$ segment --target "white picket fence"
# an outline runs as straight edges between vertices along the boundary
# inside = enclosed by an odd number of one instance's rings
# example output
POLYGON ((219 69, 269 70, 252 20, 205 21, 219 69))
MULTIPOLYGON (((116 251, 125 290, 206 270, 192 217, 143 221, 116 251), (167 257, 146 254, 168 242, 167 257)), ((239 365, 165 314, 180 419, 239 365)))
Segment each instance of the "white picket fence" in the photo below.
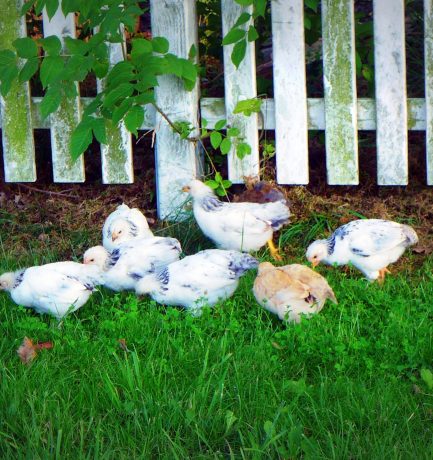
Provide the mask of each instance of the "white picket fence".
MULTIPOLYGON (((326 159, 328 183, 334 185, 359 184, 358 151, 358 130, 377 130, 378 185, 406 185, 408 181, 408 130, 426 130, 427 184, 433 186, 433 0, 424 0, 425 64, 425 99, 408 99, 406 93, 405 34, 404 0, 373 0, 376 99, 357 99, 356 92, 354 24, 354 0, 322 0, 324 88, 324 98, 307 98, 306 87, 303 6, 303 0, 271 0, 275 99, 264 102, 262 116, 243 117, 232 113, 237 101, 256 96, 256 69, 254 43, 249 43, 245 59, 237 71, 230 60, 231 46, 224 47, 225 99, 200 98, 198 86, 191 92, 185 91, 177 77, 161 76, 156 92, 158 105, 174 120, 189 121, 198 127, 200 116, 208 120, 210 129, 222 118, 241 129, 246 141, 252 146, 252 154, 241 161, 232 151, 228 155, 229 177, 235 183, 242 182, 242 176, 259 174, 258 129, 275 130, 276 144, 277 181, 281 184, 309 184, 308 147, 308 130, 326 130, 326 159)), ((54 182, 83 182, 85 178, 83 158, 72 164, 68 148, 70 135, 80 116, 81 107, 90 101, 84 98, 64 102, 55 114, 43 121, 39 113, 40 98, 31 98, 28 84, 16 84, 0 104, 5 176, 6 182, 30 182, 36 180, 33 134, 34 128, 48 128, 51 132, 54 182)), ((150 107, 141 129, 156 129, 156 165, 158 212, 160 217, 167 217, 184 202, 185 197, 178 191, 193 177, 200 176, 201 166, 196 146, 174 134, 164 119, 150 107)), ((172 52, 186 58, 192 44, 197 45, 197 22, 195 0, 151 0, 152 35, 163 35, 170 41, 172 52)), ((132 143, 130 134, 122 127, 110 127, 108 144, 101 147, 103 182, 107 184, 132 183, 134 179, 132 164, 132 143)), ((0 48, 10 47, 17 37, 25 35, 25 23, 18 10, 22 0, 0 0, 0 48)), ((44 14, 44 35, 75 36, 74 19, 58 13, 50 22, 44 14)), ((222 0, 222 29, 225 34, 243 10, 234 0, 222 0)), ((120 47, 112 45, 111 60, 113 64, 122 58, 120 47)))

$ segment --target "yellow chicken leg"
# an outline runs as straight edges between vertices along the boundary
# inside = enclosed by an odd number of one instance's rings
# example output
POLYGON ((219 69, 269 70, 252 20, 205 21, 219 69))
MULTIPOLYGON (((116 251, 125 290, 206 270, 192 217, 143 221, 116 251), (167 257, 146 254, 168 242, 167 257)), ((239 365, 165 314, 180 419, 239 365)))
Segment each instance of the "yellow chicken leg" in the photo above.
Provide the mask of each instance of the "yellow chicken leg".
POLYGON ((378 281, 380 284, 384 284, 382 283, 384 282, 386 273, 390 274, 391 273, 390 270, 385 267, 385 268, 379 270, 379 274, 378 281))
POLYGON ((279 255, 278 250, 275 246, 272 239, 271 239, 267 241, 267 242, 271 255, 272 256, 274 260, 281 261, 282 261, 282 257, 279 255))

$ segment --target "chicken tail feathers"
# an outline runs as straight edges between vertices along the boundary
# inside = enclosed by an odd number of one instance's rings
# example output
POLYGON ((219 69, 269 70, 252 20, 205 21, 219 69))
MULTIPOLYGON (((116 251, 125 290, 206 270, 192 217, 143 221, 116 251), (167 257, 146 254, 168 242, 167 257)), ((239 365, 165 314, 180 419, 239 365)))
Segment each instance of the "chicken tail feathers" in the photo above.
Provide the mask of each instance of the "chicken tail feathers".
POLYGON ((257 267, 259 263, 257 259, 248 254, 244 253, 240 253, 234 252, 231 260, 229 264, 229 269, 233 271, 237 278, 243 275, 247 270, 252 269, 257 267))

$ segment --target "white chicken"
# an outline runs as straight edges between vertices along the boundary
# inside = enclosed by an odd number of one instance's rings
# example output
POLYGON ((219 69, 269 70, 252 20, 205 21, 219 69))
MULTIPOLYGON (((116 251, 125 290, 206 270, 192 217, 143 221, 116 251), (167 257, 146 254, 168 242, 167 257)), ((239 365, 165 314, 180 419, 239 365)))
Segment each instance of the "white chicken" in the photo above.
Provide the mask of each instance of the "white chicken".
POLYGON ((126 204, 122 204, 113 212, 108 216, 104 224, 102 232, 103 238, 103 245, 107 250, 111 251, 123 243, 134 238, 149 238, 153 237, 153 234, 149 227, 147 220, 143 213, 138 208, 129 208, 126 204))
POLYGON ((53 315, 59 320, 69 313, 77 310, 86 303, 96 286, 102 283, 100 270, 96 267, 90 267, 74 262, 59 262, 45 265, 32 267, 14 272, 3 273, 0 277, 0 290, 9 291, 14 302, 25 307, 33 308, 36 312, 41 314, 45 313, 53 315))
POLYGON ((192 180, 189 185, 185 186, 182 190, 190 193, 193 199, 193 210, 196 221, 205 235, 215 242, 218 247, 224 249, 230 249, 247 252, 258 250, 267 243, 274 258, 281 259, 272 241, 273 232, 279 229, 289 221, 290 212, 285 200, 266 203, 239 202, 229 203, 220 201, 215 195, 211 188, 198 180, 192 180))
POLYGON ((164 237, 154 237, 152 238, 135 238, 124 243, 110 253, 103 246, 96 246, 87 250, 82 258, 85 265, 95 265, 104 272, 104 286, 116 291, 135 289, 136 282, 149 273, 157 273, 169 264, 178 260, 181 252, 181 246, 178 240, 174 238, 164 237))
POLYGON ((277 315, 279 319, 291 322, 300 322, 302 314, 308 317, 319 312, 323 309, 325 303, 328 298, 337 303, 335 295, 325 278, 308 267, 298 264, 293 264, 280 267, 276 267, 267 261, 259 265, 258 269, 258 273, 253 286, 253 292, 258 303, 267 310, 277 315))
POLYGON ((194 255, 188 256, 181 260, 170 264, 160 273, 146 276, 137 283, 136 288, 137 294, 150 294, 153 299, 161 304, 182 306, 198 313, 204 305, 212 306, 217 302, 228 298, 234 293, 238 285, 240 277, 248 270, 258 265, 257 260, 250 255, 234 251, 212 249, 202 251, 194 255))
POLYGON ((365 219, 350 222, 336 229, 332 235, 327 239, 315 241, 307 248, 306 258, 315 266, 322 261, 328 264, 344 265, 351 263, 363 273, 371 281, 378 280, 383 283, 386 273, 390 273, 386 266, 397 261, 404 252, 406 248, 418 243, 418 237, 414 229, 407 225, 391 221, 379 219, 365 219))

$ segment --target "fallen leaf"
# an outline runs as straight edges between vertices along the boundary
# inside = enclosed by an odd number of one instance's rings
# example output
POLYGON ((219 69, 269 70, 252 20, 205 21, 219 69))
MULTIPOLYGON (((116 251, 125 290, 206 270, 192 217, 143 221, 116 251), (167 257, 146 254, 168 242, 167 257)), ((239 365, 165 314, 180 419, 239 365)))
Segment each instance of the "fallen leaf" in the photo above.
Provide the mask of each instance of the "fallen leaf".
POLYGON ((18 354, 21 360, 24 364, 28 364, 34 360, 37 354, 35 346, 32 341, 29 338, 25 337, 22 344, 20 346, 17 351, 18 354))
POLYGON ((425 246, 419 246, 419 245, 412 249, 412 250, 414 253, 419 254, 429 255, 430 254, 433 252, 433 247, 425 246))
POLYGON ((273 347, 279 350, 281 350, 285 348, 283 347, 279 344, 277 342, 273 341, 272 344, 273 347))
POLYGON ((49 349, 53 348, 53 342, 39 342, 34 344, 32 340, 26 337, 25 336, 23 342, 17 350, 17 353, 24 364, 28 364, 32 362, 36 358, 37 354, 37 350, 45 349, 49 349))
POLYGON ((123 351, 128 352, 130 351, 127 346, 126 341, 125 339, 118 339, 118 342, 120 347, 123 351))

